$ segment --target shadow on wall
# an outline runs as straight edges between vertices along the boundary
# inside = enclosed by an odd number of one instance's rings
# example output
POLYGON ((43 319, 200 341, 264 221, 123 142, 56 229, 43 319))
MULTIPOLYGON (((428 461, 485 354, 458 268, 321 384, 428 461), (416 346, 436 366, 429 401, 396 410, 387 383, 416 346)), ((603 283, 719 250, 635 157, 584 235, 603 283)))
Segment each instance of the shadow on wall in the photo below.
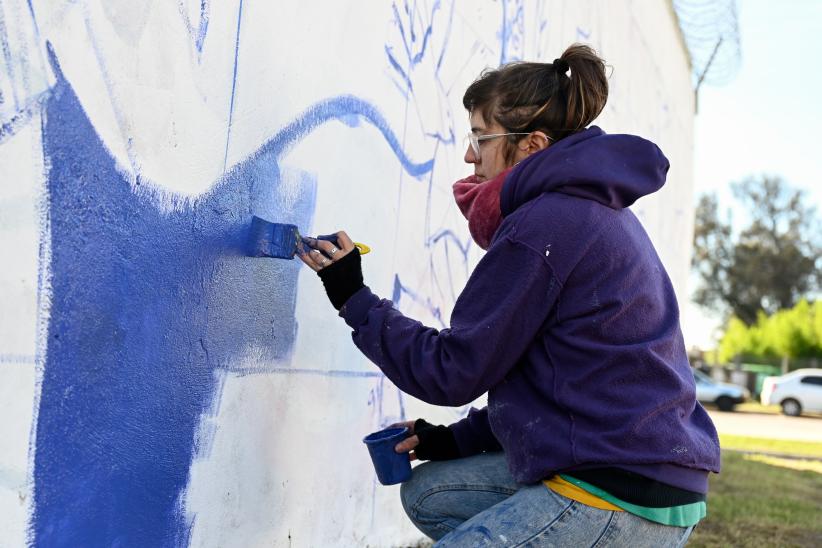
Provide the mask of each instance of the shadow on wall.
POLYGON ((245 258, 246 234, 252 214, 308 227, 313 212, 316 181, 306 173, 280 173, 281 154, 319 125, 334 118, 355 126, 361 117, 379 129, 407 172, 415 177, 432 171, 433 160, 418 164, 409 161, 383 118, 373 107, 353 97, 334 98, 311 108, 229 173, 206 195, 161 211, 155 190, 135 191, 101 141, 61 70, 51 46, 48 54, 58 81, 44 107, 43 144, 47 175, 50 263, 42 265, 51 280, 51 307, 37 423, 34 468, 35 493, 32 531, 36 545, 59 546, 122 545, 159 546, 188 544, 191 523, 185 518, 181 498, 197 448, 196 432, 201 416, 219 396, 218 369, 233 368, 253 348, 256 361, 272 368, 288 360, 296 332, 294 315, 299 262, 245 258))

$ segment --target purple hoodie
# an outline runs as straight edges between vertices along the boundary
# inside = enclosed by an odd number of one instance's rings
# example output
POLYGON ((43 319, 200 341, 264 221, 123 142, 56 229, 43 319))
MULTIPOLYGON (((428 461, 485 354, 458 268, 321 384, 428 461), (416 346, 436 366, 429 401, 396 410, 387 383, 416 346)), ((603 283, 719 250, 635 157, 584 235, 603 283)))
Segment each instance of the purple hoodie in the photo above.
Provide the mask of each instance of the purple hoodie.
POLYGON ((639 197, 657 191, 664 183, 669 163, 655 144, 631 135, 606 135, 601 129, 591 126, 525 159, 507 177, 501 195, 502 222, 485 256, 479 262, 453 309, 450 328, 437 331, 405 316, 365 287, 349 299, 339 313, 353 329, 353 341, 400 389, 424 401, 437 405, 460 406, 488 392, 488 406, 451 425, 462 456, 503 448, 514 479, 531 484, 559 472, 613 465, 680 488, 705 493, 708 471, 719 472, 719 444, 714 426, 695 398, 695 386, 680 330, 678 307, 672 285, 644 229, 628 207, 639 197))

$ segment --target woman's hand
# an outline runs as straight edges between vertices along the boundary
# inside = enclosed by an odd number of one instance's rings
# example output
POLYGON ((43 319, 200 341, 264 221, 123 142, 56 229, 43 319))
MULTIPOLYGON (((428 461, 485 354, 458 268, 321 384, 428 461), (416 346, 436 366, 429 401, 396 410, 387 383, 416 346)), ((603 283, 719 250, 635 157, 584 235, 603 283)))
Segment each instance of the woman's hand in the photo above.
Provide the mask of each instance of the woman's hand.
POLYGON ((411 435, 395 446, 395 451, 398 453, 409 453, 410 461, 417 460, 417 456, 413 451, 419 443, 419 437, 414 435, 414 427, 415 421, 407 421, 404 422, 393 424, 392 427, 407 427, 411 435))
POLYGON ((354 243, 344 231, 340 231, 335 234, 339 248, 332 242, 309 237, 303 237, 298 247, 298 256, 304 263, 317 272, 340 260, 355 248, 354 243))
POLYGON ((361 289, 365 287, 362 274, 360 253, 352 241, 344 231, 336 232, 337 245, 330 241, 312 238, 303 238, 298 249, 298 255, 301 261, 317 272, 322 281, 329 299, 334 307, 338 310, 356 293, 361 289))
POLYGON ((394 446, 397 453, 409 453, 410 460, 450 460, 460 458, 460 453, 453 432, 446 425, 433 425, 422 419, 398 423, 391 426, 398 427, 408 427, 411 436, 394 446))

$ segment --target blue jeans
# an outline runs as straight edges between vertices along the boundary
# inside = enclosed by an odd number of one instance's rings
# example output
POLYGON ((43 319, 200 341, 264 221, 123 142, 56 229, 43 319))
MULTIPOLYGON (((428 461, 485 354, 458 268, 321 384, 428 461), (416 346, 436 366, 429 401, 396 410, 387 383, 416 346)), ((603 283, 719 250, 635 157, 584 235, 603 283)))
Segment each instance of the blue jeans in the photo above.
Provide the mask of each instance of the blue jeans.
POLYGON ((414 468, 412 478, 401 486, 402 504, 410 519, 423 533, 437 541, 436 547, 526 546, 541 547, 555 546, 568 547, 620 546, 631 547, 683 547, 693 528, 667 526, 651 522, 627 512, 617 512, 599 509, 577 502, 557 494, 541 483, 526 485, 516 483, 509 471, 502 451, 447 461, 428 462, 414 468))

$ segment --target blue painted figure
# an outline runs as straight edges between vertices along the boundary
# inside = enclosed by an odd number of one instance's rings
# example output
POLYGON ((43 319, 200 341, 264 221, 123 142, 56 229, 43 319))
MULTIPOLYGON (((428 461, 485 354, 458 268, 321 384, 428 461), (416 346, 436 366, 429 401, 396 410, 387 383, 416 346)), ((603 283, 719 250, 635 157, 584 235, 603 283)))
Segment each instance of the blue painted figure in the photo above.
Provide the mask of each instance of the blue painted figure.
POLYGON ((49 55, 56 82, 44 104, 43 151, 48 169, 46 186, 50 235, 47 269, 50 277, 51 302, 36 428, 32 544, 43 546, 187 546, 194 517, 185 512, 184 499, 191 464, 199 449, 198 424, 220 393, 220 371, 282 372, 290 356, 296 335, 295 308, 299 262, 262 260, 247 256, 252 215, 309 227, 315 201, 316 180, 307 174, 281 168, 281 157, 295 144, 326 121, 367 122, 378 129, 408 175, 418 177, 432 171, 433 159, 414 163, 406 155, 389 125, 374 106, 353 96, 335 97, 316 103, 274 135, 246 160, 232 168, 209 192, 189 202, 179 200, 169 212, 162 209, 153 189, 141 190, 144 180, 129 181, 101 140, 49 46, 49 55), (259 370, 238 370, 239 359, 252 344, 261 354, 259 370))
POLYGON ((459 407, 487 393, 488 405, 451 425, 432 425, 421 419, 401 424, 415 433, 394 448, 428 462, 416 467, 401 491, 403 505, 414 524, 440 546, 682 546, 705 513, 708 474, 719 471, 719 444, 713 424, 695 398, 695 388, 680 329, 678 307, 672 285, 647 234, 628 206, 663 186, 670 163, 651 141, 631 135, 609 135, 591 124, 605 106, 608 90, 604 61, 588 46, 573 45, 552 63, 514 63, 483 73, 467 90, 462 100, 472 123, 464 159, 474 167, 474 175, 454 184, 454 196, 478 245, 487 249, 453 308, 450 327, 435 329, 405 316, 365 286, 358 253, 346 232, 339 232, 337 244, 314 240, 299 258, 319 274, 333 306, 352 329, 355 345, 403 391, 432 404, 459 407))

